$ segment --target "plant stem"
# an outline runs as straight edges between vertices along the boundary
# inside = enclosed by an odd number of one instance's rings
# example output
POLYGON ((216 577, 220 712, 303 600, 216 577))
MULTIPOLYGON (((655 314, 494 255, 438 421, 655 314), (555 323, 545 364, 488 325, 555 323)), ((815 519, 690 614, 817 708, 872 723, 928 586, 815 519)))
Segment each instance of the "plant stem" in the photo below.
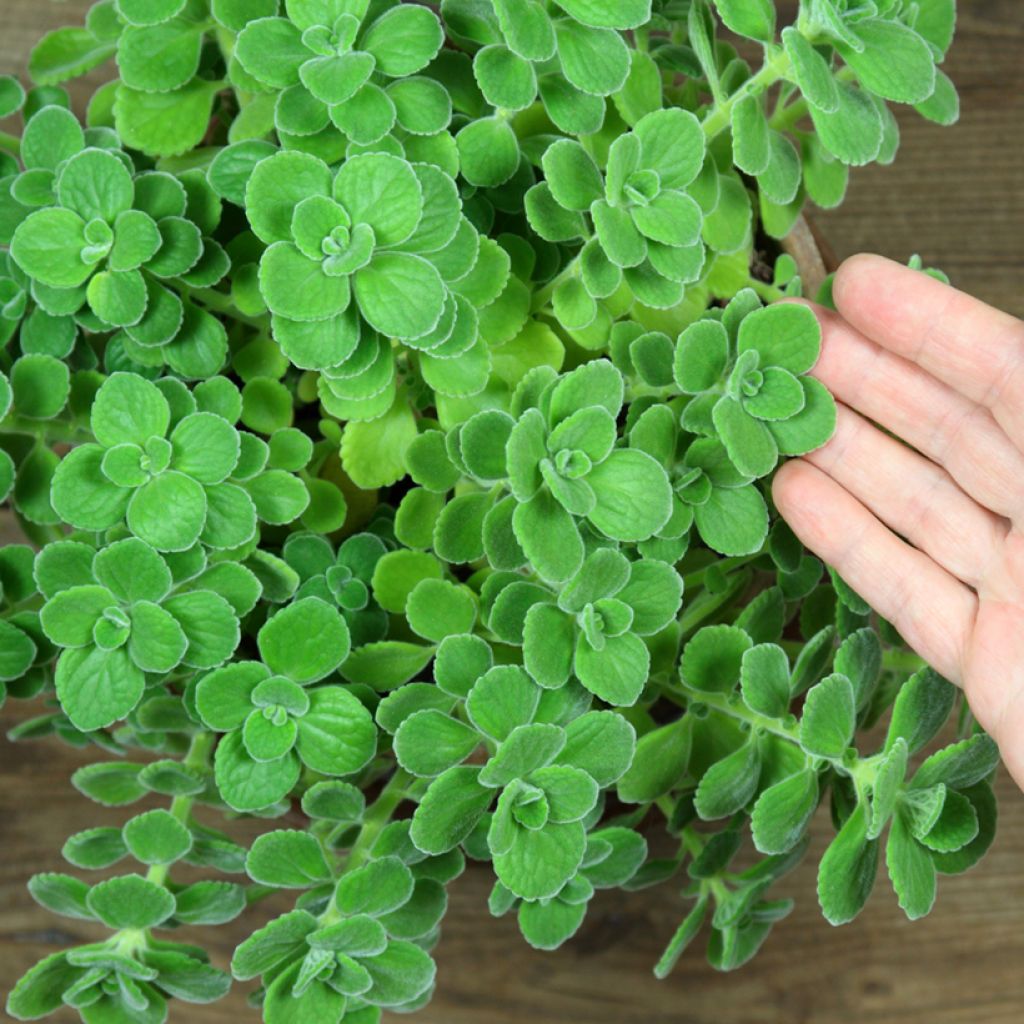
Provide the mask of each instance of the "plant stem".
POLYGON ((715 105, 703 121, 702 126, 706 137, 710 140, 729 127, 733 109, 738 103, 747 98, 761 95, 792 71, 792 64, 785 50, 780 47, 772 54, 766 49, 766 60, 761 69, 730 96, 715 105))
POLYGON ((203 288, 199 289, 189 289, 186 296, 213 311, 223 313, 238 321, 260 329, 267 329, 269 325, 269 317, 265 315, 255 317, 246 315, 240 312, 235 305, 230 295, 217 291, 212 288, 203 288))
MULTIPOLYGON (((409 794, 409 789, 417 780, 403 769, 397 768, 394 774, 384 787, 374 803, 369 807, 364 816, 360 832, 347 857, 342 864, 341 873, 351 872, 364 864, 369 857, 375 842, 383 830, 391 820, 396 809, 409 794)), ((319 919, 320 925, 324 926, 337 922, 342 917, 332 900, 319 919)))
MULTIPOLYGON (((208 766, 210 754, 213 748, 215 737, 213 732, 201 731, 194 734, 183 762, 184 768, 203 770, 208 766)), ((186 826, 195 801, 195 795, 179 795, 174 798, 170 807, 170 813, 177 821, 186 826)), ((171 864, 158 864, 150 867, 145 879, 158 885, 165 885, 170 870, 171 864)))
POLYGON ((786 297, 784 291, 772 284, 767 283, 752 277, 748 281, 748 286, 759 295, 758 296, 767 302, 772 303, 780 301, 786 297))
POLYGON ((345 871, 351 871, 362 865, 368 858, 373 846, 383 829, 390 821, 395 811, 406 797, 409 786, 415 781, 414 777, 399 767, 364 816, 363 823, 360 833, 345 862, 345 871))
POLYGON ((684 611, 680 619, 681 637, 685 639, 705 621, 730 603, 747 584, 747 579, 741 574, 729 579, 727 588, 715 595, 706 591, 700 594, 684 611))

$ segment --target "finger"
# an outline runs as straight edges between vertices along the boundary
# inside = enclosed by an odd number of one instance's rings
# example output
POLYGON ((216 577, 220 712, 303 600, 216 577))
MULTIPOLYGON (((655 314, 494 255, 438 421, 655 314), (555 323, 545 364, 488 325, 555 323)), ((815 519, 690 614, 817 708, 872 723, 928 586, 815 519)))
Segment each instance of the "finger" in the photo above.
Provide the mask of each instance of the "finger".
POLYGON ((960 489, 945 470, 884 433, 856 413, 839 404, 836 434, 828 445, 806 457, 809 462, 826 473, 881 520, 957 578, 978 589, 999 556, 1008 531, 1006 521, 980 506, 960 489))
POLYGON ((776 474, 773 491, 777 507, 801 541, 831 566, 871 606, 894 625, 909 645, 946 677, 957 682, 963 679, 963 658, 978 605, 975 594, 925 555, 894 535, 864 505, 822 471, 802 460, 793 460, 776 474))
POLYGON ((976 403, 988 407, 1013 442, 1024 448, 1024 323, 922 273, 915 271, 878 256, 862 255, 848 260, 836 274, 833 293, 839 312, 853 326, 889 350, 908 359, 976 403))
POLYGON ((967 694, 972 710, 980 724, 999 744, 1003 758, 1016 781, 1024 789, 1024 607, 1018 602, 984 602, 979 610, 970 654, 966 667, 970 683, 967 694))
POLYGON ((824 349, 814 372, 838 399, 889 430, 944 467, 962 489, 982 505, 1007 518, 1024 520, 1024 454, 1013 444, 989 412, 931 376, 915 364, 874 343, 831 311, 814 307, 823 325, 824 349))

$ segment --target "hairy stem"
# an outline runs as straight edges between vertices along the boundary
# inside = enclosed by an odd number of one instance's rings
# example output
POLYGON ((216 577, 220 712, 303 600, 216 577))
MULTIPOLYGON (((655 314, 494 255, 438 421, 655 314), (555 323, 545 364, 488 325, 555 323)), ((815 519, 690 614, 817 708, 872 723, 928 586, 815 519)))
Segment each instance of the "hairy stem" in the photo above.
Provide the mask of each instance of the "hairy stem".
MULTIPOLYGON (((200 731, 193 735, 189 748, 183 761, 183 766, 187 769, 205 770, 208 766, 216 735, 206 731, 200 731)), ((175 819, 186 826, 196 799, 194 795, 180 795, 173 799, 169 811, 175 819)), ((146 876, 147 880, 159 885, 164 885, 168 877, 171 865, 167 864, 159 864, 151 866, 146 876)))
POLYGON ((761 95, 792 72, 792 64, 785 50, 780 47, 773 54, 770 47, 766 49, 766 60, 760 70, 731 95, 713 106, 704 119, 702 125, 706 137, 711 140, 729 127, 733 110, 738 103, 747 98, 761 95))

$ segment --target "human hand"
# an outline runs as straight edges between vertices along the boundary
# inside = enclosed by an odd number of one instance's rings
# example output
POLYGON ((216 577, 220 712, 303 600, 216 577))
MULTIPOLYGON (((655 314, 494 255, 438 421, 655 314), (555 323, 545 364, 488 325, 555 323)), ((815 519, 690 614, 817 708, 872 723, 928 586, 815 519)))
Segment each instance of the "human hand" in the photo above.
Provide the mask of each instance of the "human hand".
POLYGON ((875 609, 894 624, 910 646, 944 676, 961 686, 979 723, 997 741, 1012 776, 1024 788, 1024 323, 924 275, 877 256, 861 255, 846 262, 837 274, 833 295, 840 314, 817 308, 824 330, 823 354, 813 373, 834 392, 839 408, 837 434, 825 448, 784 466, 774 480, 777 508, 802 541, 840 574, 875 609), (885 434, 876 423, 907 443, 885 434))

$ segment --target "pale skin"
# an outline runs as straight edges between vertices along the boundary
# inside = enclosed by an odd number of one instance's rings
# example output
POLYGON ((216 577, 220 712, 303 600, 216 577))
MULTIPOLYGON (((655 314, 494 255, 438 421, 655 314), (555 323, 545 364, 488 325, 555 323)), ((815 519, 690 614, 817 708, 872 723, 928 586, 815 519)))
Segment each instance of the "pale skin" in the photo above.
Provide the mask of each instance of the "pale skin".
POLYGON ((839 407, 836 437, 821 450, 783 466, 772 489, 778 508, 805 545, 833 567, 874 608, 895 625, 912 649, 963 690, 978 721, 997 742, 1012 777, 1024 788, 1024 323, 922 274, 876 256, 861 255, 848 260, 836 275, 834 295, 839 314, 816 307, 824 332, 823 354, 813 373, 834 393, 839 407))

